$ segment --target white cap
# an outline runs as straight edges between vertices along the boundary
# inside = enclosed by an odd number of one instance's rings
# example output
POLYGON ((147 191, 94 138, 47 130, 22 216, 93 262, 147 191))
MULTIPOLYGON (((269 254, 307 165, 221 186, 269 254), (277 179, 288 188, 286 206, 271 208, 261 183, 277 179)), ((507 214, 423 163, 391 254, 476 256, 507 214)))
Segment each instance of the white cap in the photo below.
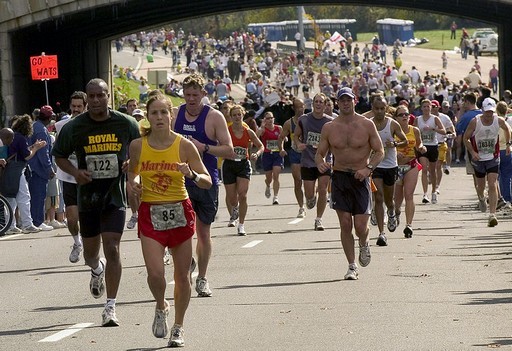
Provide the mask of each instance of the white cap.
POLYGON ((485 111, 491 111, 495 112, 496 110, 496 103, 494 99, 490 98, 485 98, 482 104, 482 110, 485 111))

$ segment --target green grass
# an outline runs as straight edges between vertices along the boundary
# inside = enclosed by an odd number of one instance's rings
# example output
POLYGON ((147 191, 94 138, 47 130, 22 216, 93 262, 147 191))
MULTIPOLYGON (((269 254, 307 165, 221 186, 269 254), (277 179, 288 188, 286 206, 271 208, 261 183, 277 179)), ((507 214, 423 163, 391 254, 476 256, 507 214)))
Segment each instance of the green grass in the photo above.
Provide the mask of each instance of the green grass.
MULTIPOLYGON (((119 102, 116 98, 116 104, 124 104, 128 99, 132 98, 139 99, 139 89, 138 91, 139 82, 133 81, 134 80, 127 81, 126 79, 118 78, 114 78, 114 82, 115 88, 120 87, 123 94, 119 98, 119 102)), ((172 100, 173 106, 177 106, 181 105, 184 101, 184 99, 176 97, 171 96, 167 95, 172 100)), ((151 90, 156 89, 156 86, 152 85, 149 85, 151 90)))
MULTIPOLYGON (((418 47, 429 49, 444 50, 453 50, 454 46, 459 46, 459 44, 461 33, 460 28, 457 32, 457 40, 450 40, 450 30, 444 30, 414 31, 414 37, 420 39, 425 38, 429 40, 429 43, 422 44, 418 47)), ((357 33, 358 42, 371 43, 372 38, 376 33, 357 33)), ((470 36, 474 33, 475 28, 468 28, 467 30, 470 36)))

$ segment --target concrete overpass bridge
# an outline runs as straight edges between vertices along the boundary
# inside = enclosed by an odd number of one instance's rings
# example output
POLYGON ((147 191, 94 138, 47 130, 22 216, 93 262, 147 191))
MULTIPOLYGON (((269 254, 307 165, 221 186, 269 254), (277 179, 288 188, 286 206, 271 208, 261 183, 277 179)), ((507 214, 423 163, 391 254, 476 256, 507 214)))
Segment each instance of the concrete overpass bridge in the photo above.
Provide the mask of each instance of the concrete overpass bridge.
MULTIPOLYGON (((339 0, 293 0, 220 0, 216 1, 206 0, 34 0, 0 0, 0 70, 1 80, 0 119, 13 114, 28 111, 45 103, 44 83, 31 80, 29 57, 40 55, 42 51, 59 57, 59 78, 47 82, 51 95, 65 101, 73 91, 83 89, 89 78, 98 77, 110 81, 111 66, 110 57, 110 41, 120 36, 147 28, 152 28, 175 21, 210 15, 250 9, 283 6, 339 4, 339 0)), ((499 64, 501 87, 512 87, 512 22, 509 17, 512 12, 512 0, 485 0, 473 1, 451 0, 345 0, 342 5, 361 5, 412 9, 429 13, 435 12, 458 17, 465 17, 492 24, 499 29, 499 64)))

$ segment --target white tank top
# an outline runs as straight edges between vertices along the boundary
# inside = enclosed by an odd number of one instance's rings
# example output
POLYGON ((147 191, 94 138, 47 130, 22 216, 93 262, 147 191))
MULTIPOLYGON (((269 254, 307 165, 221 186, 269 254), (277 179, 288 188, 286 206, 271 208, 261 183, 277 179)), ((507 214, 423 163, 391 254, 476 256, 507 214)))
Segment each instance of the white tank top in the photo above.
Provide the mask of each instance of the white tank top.
POLYGON ((486 126, 481 122, 482 115, 478 115, 476 118, 476 126, 471 141, 473 148, 478 154, 480 158, 480 161, 488 161, 493 159, 499 155, 499 150, 498 137, 500 128, 497 116, 495 115, 493 116, 493 120, 492 125, 486 126))
POLYGON ((437 134, 434 130, 436 127, 435 116, 431 115, 426 122, 422 116, 418 117, 418 127, 420 131, 423 144, 427 146, 438 146, 437 134))
POLYGON ((385 169, 393 168, 398 166, 397 159, 397 153, 395 147, 386 147, 386 142, 390 141, 394 141, 393 134, 392 136, 390 125, 391 127, 391 119, 386 118, 387 122, 384 128, 378 132, 384 146, 384 150, 385 152, 383 160, 379 164, 376 168, 387 168, 385 169))

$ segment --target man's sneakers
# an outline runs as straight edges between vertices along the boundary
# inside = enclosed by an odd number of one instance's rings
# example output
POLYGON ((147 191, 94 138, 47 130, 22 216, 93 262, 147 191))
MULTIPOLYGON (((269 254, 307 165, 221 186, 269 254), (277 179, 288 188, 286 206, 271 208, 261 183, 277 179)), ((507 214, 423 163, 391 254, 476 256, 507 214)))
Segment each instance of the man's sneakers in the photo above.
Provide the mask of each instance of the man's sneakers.
POLYGON ((172 328, 170 338, 168 343, 168 347, 172 348, 179 347, 183 347, 184 345, 184 331, 183 327, 175 324, 172 328))
POLYGON ((33 225, 30 225, 30 226, 22 228, 22 233, 25 234, 37 233, 41 231, 39 228, 33 225))
POLYGON ((53 227, 48 225, 44 223, 41 223, 37 228, 41 231, 50 231, 55 229, 53 227))
POLYGON ((450 166, 445 166, 443 171, 444 171, 445 174, 448 175, 450 174, 450 166))
POLYGON ((496 214, 492 214, 489 216, 488 223, 488 227, 496 227, 494 226, 498 225, 498 221, 495 215, 496 214))
POLYGON ((155 309, 155 314, 153 323, 152 328, 153 335, 157 338, 162 338, 166 337, 169 331, 167 319, 170 309, 169 303, 165 299, 165 307, 163 310, 155 309))
POLYGON ((306 199, 306 207, 309 209, 313 209, 315 207, 317 198, 316 195, 312 198, 308 199, 306 199))
MULTIPOLYGON (((91 269, 90 290, 92 296, 97 299, 101 297, 104 294, 105 290, 104 277, 105 273, 106 259, 101 257, 98 264, 103 267, 101 273, 97 274, 91 269)), ((115 315, 115 310, 114 312, 114 317, 115 315)))
POLYGON ((266 198, 270 198, 271 197, 271 193, 270 186, 267 185, 265 189, 265 196, 266 198))
POLYGON ((422 199, 422 203, 425 204, 429 204, 430 202, 430 200, 426 194, 424 194, 422 199))
POLYGON ((229 217, 233 220, 237 220, 239 217, 239 206, 237 205, 238 206, 234 206, 232 209, 231 217, 229 217))
POLYGON ((378 236, 377 243, 376 241, 377 246, 387 246, 387 239, 384 233, 382 233, 378 236))
POLYGON ((435 192, 434 191, 431 195, 431 203, 433 204, 437 204, 437 193, 435 192))
POLYGON ((387 227, 390 232, 394 232, 396 229, 398 225, 398 222, 396 214, 393 213, 393 214, 388 213, 388 216, 387 227))
POLYGON ((317 231, 324 231, 324 227, 322 223, 322 219, 320 218, 316 218, 315 221, 314 226, 314 230, 317 231))
POLYGON ((359 247, 359 262, 362 267, 364 267, 368 266, 371 261, 371 255, 370 250, 368 242, 366 245, 362 246, 359 247))
POLYGON ((5 233, 5 235, 10 235, 19 234, 23 233, 23 231, 17 227, 15 226, 13 227, 8 229, 5 233))
POLYGON ((496 210, 500 210, 504 207, 505 207, 507 203, 504 199, 505 198, 501 197, 500 198, 497 203, 496 210))
POLYGON ((300 208, 298 213, 297 218, 305 218, 306 214, 306 212, 304 208, 300 208))
POLYGON ((82 245, 74 244, 73 244, 71 252, 69 256, 69 261, 72 263, 77 263, 80 259, 80 255, 83 249, 82 245))
POLYGON ((137 224, 138 220, 138 216, 134 214, 133 213, 126 225, 127 229, 134 229, 137 224))
POLYGON ((211 297, 212 295, 212 291, 210 290, 208 282, 206 278, 202 277, 197 277, 196 281, 196 285, 195 289, 198 294, 198 297, 211 297))
POLYGON ((64 223, 62 223, 54 219, 47 224, 55 229, 60 229, 65 228, 68 226, 64 223))
POLYGON ((105 327, 119 326, 119 321, 116 316, 115 309, 115 305, 113 305, 107 304, 102 314, 102 326, 105 327))
POLYGON ((345 280, 357 280, 359 275, 357 267, 350 267, 349 265, 349 268, 347 272, 344 277, 345 280))
POLYGON ((411 225, 406 225, 406 226, 403 231, 405 239, 406 238, 412 238, 413 232, 411 225))
POLYGON ((247 235, 245 229, 244 224, 240 224, 239 223, 237 232, 239 236, 245 236, 247 235))
POLYGON ((278 196, 274 196, 273 199, 272 204, 274 205, 278 205, 279 203, 279 201, 278 196))
POLYGON ((486 200, 485 198, 481 198, 480 197, 478 206, 480 211, 484 213, 487 212, 487 205, 486 200))

